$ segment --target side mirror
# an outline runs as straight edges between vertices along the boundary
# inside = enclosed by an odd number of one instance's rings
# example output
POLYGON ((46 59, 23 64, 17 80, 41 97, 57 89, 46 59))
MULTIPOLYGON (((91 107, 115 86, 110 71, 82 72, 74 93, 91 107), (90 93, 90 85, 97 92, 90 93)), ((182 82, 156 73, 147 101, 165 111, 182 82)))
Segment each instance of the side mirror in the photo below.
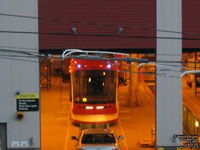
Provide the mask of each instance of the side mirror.
POLYGON ((75 136, 72 136, 71 139, 73 140, 77 140, 79 139, 75 136))
POLYGON ((119 136, 118 139, 124 139, 124 137, 123 136, 119 136))

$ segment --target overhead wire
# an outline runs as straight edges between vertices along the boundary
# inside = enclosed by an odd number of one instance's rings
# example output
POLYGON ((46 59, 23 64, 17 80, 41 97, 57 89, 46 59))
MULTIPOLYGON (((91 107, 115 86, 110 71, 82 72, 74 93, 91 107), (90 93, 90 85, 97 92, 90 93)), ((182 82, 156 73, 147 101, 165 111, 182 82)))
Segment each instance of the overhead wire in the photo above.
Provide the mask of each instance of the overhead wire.
POLYGON ((0 56, 0 59, 15 60, 18 61, 22 61, 35 63, 39 63, 39 61, 30 60, 24 59, 19 59, 15 58, 5 57, 0 56))
MULTIPOLYGON (((0 49, 0 53, 5 52, 3 53, 7 53, 18 54, 18 55, 13 55, 13 57, 19 57, 19 53, 20 54, 24 54, 23 55, 24 58, 25 57, 39 57, 50 59, 48 58, 52 58, 55 57, 49 54, 49 55, 40 54, 39 52, 35 52, 31 51, 33 52, 24 51, 24 48, 23 50, 19 50, 18 48, 18 50, 10 49, 0 49), (24 55, 28 55, 26 56, 24 56, 24 55)), ((161 66, 163 62, 164 64, 169 63, 176 63, 174 64, 179 63, 185 63, 183 64, 190 63, 200 63, 200 62, 190 61, 184 62, 186 61, 170 61, 158 60, 160 61, 156 61, 157 64, 158 62, 161 66)), ((61 55, 57 55, 59 56, 54 58, 61 59, 61 55)), ((173 66, 178 66, 176 65, 170 65, 173 66)))
POLYGON ((35 48, 21 47, 7 46, 0 45, 1 48, 10 48, 14 50, 18 50, 16 49, 20 50, 18 49, 22 50, 25 49, 23 50, 28 50, 28 52, 34 53, 38 53, 35 51, 29 51, 32 50, 39 50, 39 48, 35 48))
MULTIPOLYGON (((2 33, 12 33, 31 34, 36 34, 55 35, 60 35, 79 36, 83 36, 102 37, 108 37, 133 38, 149 38, 164 39, 187 40, 200 40, 199 38, 193 38, 167 37, 146 36, 142 36, 124 35, 118 35, 100 34, 76 34, 72 33, 56 32, 35 32, 17 31, 0 31, 2 33)), ((37 19, 53 21, 61 21, 66 22, 83 24, 92 25, 104 26, 111 27, 122 27, 126 29, 144 30, 153 31, 168 32, 172 33, 187 34, 198 36, 200 36, 200 34, 193 33, 179 32, 175 31, 163 30, 147 28, 141 28, 130 26, 122 26, 111 24, 101 24, 93 22, 80 21, 76 21, 64 19, 51 18, 39 17, 26 16, 9 14, 4 14, 0 13, 1 16, 17 17, 33 19, 37 19)), ((20 56, 13 55, 11 56, 11 55, 9 57, 18 57, 20 56)), ((175 61, 177 62, 172 62, 175 63, 184 63, 180 61, 175 61)), ((166 62, 161 62, 164 63, 173 63, 170 61, 166 62)), ((27 53, 25 52, 27 55, 32 55, 34 54, 27 53)), ((160 55, 166 55, 164 54, 157 54, 160 55)), ((31 57, 29 56, 22 56, 25 57, 31 57)), ((33 53, 37 53, 38 52, 31 52, 33 53)), ((14 50, 12 51, 19 52, 14 50)), ((25 49, 27 48, 23 48, 21 49, 25 49)), ((24 52, 20 51, 20 52, 24 53, 24 52)), ((39 53, 38 56, 39 57, 40 57, 39 53)))
POLYGON ((0 33, 6 33, 10 34, 8 33, 21 34, 35 34, 48 35, 65 36, 74 36, 91 37, 108 37, 125 38, 136 38, 153 39, 165 39, 182 40, 200 40, 200 38, 191 38, 175 37, 165 37, 149 36, 144 36, 128 35, 122 35, 118 36, 120 35, 103 34, 85 34, 81 33, 77 34, 66 32, 37 32, 21 31, 4 31, 0 30, 0 33))
MULTIPOLYGON (((38 58, 40 58, 38 54, 38 56, 31 56, 27 55, 29 56, 11 55, 1 55, 0 53, 0 59, 6 59, 20 61, 24 61, 29 62, 38 63, 41 61, 38 58), (30 58, 36 58, 38 59, 38 61, 23 59, 18 59, 20 58, 19 57, 30 58), (16 57, 18 57, 19 58, 15 58, 16 57)), ((171 71, 176 72, 180 72, 180 73, 184 71, 182 70, 173 70, 169 69, 167 70, 160 70, 158 71, 163 71, 166 73, 157 73, 141 72, 135 72, 124 70, 120 70, 119 72, 137 73, 142 74, 151 75, 155 75, 167 77, 180 78, 179 76, 168 75, 166 72, 171 71)), ((49 59, 54 57, 47 56, 42 58, 45 59, 49 59)), ((173 67, 179 67, 181 66, 173 65, 173 67)), ((166 64, 166 67, 172 67, 172 65, 167 66, 166 64)), ((55 57, 58 59, 60 58, 62 61, 61 57, 55 57)), ((189 62, 192 63, 196 63, 198 62, 189 62)), ((14 51, 9 51, 12 52, 14 53, 14 51)), ((158 63, 157 63, 158 65, 160 64, 158 63)), ((1 50, 0 51, 2 54, 1 50)), ((59 65, 61 64, 56 64, 59 65)), ((198 64, 199 63, 200 63, 199 61, 198 64)))
POLYGON ((15 17, 31 19, 46 20, 56 22, 62 22, 75 23, 79 24, 94 25, 98 26, 113 27, 121 27, 125 29, 144 30, 142 31, 153 31, 166 32, 171 33, 186 34, 196 36, 200 36, 200 33, 181 32, 177 31, 165 30, 149 28, 138 27, 130 26, 117 25, 113 24, 108 24, 92 22, 86 21, 74 20, 64 19, 56 18, 40 17, 28 16, 12 14, 0 13, 0 16, 15 17))

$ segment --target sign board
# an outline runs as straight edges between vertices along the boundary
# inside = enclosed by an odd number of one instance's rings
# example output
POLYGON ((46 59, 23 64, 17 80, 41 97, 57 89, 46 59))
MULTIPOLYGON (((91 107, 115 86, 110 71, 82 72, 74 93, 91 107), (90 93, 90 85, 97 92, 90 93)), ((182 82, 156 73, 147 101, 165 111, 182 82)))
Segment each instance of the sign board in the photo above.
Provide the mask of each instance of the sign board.
POLYGON ((39 96, 36 92, 36 95, 35 93, 31 93, 29 94, 21 94, 16 96, 17 104, 17 111, 38 111, 39 109, 39 96))

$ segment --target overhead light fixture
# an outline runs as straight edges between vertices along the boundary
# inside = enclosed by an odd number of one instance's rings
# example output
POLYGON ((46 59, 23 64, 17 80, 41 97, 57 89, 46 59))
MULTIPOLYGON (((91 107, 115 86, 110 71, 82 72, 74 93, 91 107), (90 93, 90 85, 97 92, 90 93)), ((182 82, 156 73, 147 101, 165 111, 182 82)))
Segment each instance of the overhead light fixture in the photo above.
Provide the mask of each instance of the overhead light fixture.
POLYGON ((121 35, 120 34, 123 30, 122 26, 121 28, 120 26, 118 29, 117 35, 121 35))
POLYGON ((72 29, 72 33, 73 31, 76 35, 77 33, 78 35, 76 27, 73 27, 72 29))
POLYGON ((199 122, 197 121, 195 121, 195 126, 198 127, 199 127, 199 122))

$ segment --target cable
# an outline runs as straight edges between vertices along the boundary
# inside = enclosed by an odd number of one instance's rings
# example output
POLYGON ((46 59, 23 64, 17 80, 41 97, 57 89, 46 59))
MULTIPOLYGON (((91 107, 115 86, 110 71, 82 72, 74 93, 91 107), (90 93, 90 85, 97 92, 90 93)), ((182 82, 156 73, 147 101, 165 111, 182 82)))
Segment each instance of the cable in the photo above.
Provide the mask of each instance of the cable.
POLYGON ((153 39, 167 39, 182 40, 200 40, 200 38, 187 38, 171 37, 164 37, 148 36, 139 36, 119 35, 121 36, 116 35, 102 34, 80 34, 66 33, 62 32, 64 33, 58 32, 36 32, 20 31, 0 31, 0 33, 12 33, 27 34, 35 34, 50 35, 65 36, 75 36, 90 37, 109 37, 124 38, 138 38, 153 39))
POLYGON ((23 61, 28 62, 39 63, 39 61, 35 61, 22 59, 19 59, 7 57, 1 57, 0 55, 0 59, 6 59, 10 60, 23 61))
MULTIPOLYGON (((56 57, 49 54, 47 55, 40 54, 37 52, 34 53, 36 54, 32 54, 23 50, 23 51, 8 49, 0 49, 0 53, 4 53, 8 54, 6 55, 7 57, 9 53, 9 56, 15 57, 25 57, 40 58, 48 59, 53 58, 58 59, 62 59, 60 54, 58 57, 56 57), (18 55, 13 55, 13 54, 17 54, 18 55), (21 56, 20 55, 21 53, 21 56)), ((181 61, 163 61, 160 60, 160 61, 153 62, 159 64, 157 65, 162 65, 176 67, 180 67, 180 65, 171 65, 169 63, 187 64, 199 64, 200 62, 189 61, 187 62, 183 61, 185 62, 181 61), (168 64, 170 65, 166 65, 167 64, 168 64)), ((151 63, 153 63, 152 61, 151 63)))
MULTIPOLYGON (((38 63, 41 61, 36 61, 23 59, 10 58, 13 57, 21 57, 36 58, 40 58, 38 57, 25 56, 9 55, 0 55, 0 59, 7 59, 11 60, 24 61, 29 62, 38 63)), ((166 73, 154 73, 143 71, 145 72, 135 72, 124 70, 118 70, 118 72, 122 72, 133 73, 143 74, 150 75, 155 75, 167 77, 179 78, 182 76, 178 77, 180 76, 175 76, 169 75, 166 73)), ((174 71, 178 72, 181 72, 181 70, 168 70, 167 71, 171 71, 176 72, 174 71)), ((57 65, 61 65, 59 64, 54 64, 57 65)), ((185 71, 188 72, 192 72, 190 71, 185 71)), ((162 71, 166 71, 166 70, 164 70, 162 71)), ((47 59, 49 59, 48 57, 47 59)), ((161 71, 163 70, 159 70, 161 71)), ((60 58, 61 60, 61 57, 60 58)))
POLYGON ((1 49, 0 48, 0 53, 4 53, 4 56, 6 53, 6 56, 11 56, 11 52, 12 53, 12 58, 13 57, 33 57, 31 58, 36 57, 41 57, 39 58, 44 57, 42 58, 46 57, 48 57, 43 54, 40 54, 36 52, 35 53, 31 53, 23 50, 24 51, 15 50, 1 49), (13 55, 13 54, 17 54, 15 55, 13 55), (21 53, 21 56, 20 55, 21 53))
POLYGON ((177 31, 164 30, 158 29, 145 28, 129 26, 125 26, 110 24, 105 24, 92 22, 82 21, 73 20, 63 19, 55 18, 39 17, 28 16, 20 15, 10 14, 0 13, 0 16, 17 17, 31 19, 35 19, 44 20, 60 22, 76 23, 89 25, 93 25, 109 27, 120 27, 126 29, 142 30, 145 31, 153 31, 166 32, 171 33, 186 34, 196 36, 200 36, 200 34, 198 33, 181 32, 177 31))
POLYGON ((20 50, 8 49, 1 49, 0 47, 0 51, 6 52, 10 52, 21 53, 29 55, 36 55, 31 53, 33 53, 40 54, 36 52, 25 51, 23 50, 24 51, 20 50))
MULTIPOLYGON (((19 47, 5 46, 1 46, 0 44, 0 47, 5 48, 12 48, 14 50, 18 49, 23 50, 21 49, 28 50, 30 49, 31 50, 39 50, 39 48, 37 49, 38 48, 33 48, 23 47, 19 47)), ((35 51, 27 51, 33 53, 38 53, 35 51)))

